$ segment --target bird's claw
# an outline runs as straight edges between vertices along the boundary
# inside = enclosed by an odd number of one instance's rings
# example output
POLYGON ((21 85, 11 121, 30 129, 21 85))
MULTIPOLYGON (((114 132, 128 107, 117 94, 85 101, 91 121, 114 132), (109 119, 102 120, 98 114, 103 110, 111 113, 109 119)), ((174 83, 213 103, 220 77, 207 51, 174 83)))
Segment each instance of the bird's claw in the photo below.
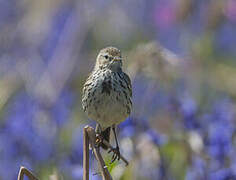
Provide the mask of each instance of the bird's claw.
POLYGON ((113 153, 111 161, 111 165, 115 160, 118 160, 119 162, 120 158, 120 154, 119 147, 115 147, 117 148, 113 148, 108 151, 108 153, 114 152, 113 153))
POLYGON ((100 147, 103 142, 103 138, 104 139, 102 135, 100 134, 96 134, 95 146, 98 147, 100 147))

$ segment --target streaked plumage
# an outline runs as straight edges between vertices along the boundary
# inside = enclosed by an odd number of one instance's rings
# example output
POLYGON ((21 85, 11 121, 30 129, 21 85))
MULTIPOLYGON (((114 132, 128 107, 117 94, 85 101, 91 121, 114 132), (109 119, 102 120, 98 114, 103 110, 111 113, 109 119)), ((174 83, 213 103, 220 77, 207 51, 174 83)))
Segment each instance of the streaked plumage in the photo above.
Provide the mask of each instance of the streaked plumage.
POLYGON ((120 51, 116 48, 112 47, 107 47, 109 48, 102 49, 99 54, 94 69, 86 81, 84 85, 83 91, 82 102, 83 110, 87 113, 88 117, 98 122, 103 130, 114 125, 118 124, 126 119, 129 115, 131 111, 132 105, 131 99, 132 95, 132 91, 130 78, 122 70, 122 64, 121 55, 120 51), (116 61, 112 62, 113 60, 112 58, 120 59, 120 61, 116 61), (108 56, 108 59, 105 57, 108 56))
POLYGON ((82 99, 82 104, 83 110, 87 113, 88 117, 96 121, 100 125, 101 129, 101 133, 109 132, 111 131, 104 131, 108 128, 113 127, 126 119, 130 115, 132 107, 132 100, 131 102, 132 95, 132 91, 131 82, 129 76, 122 71, 122 63, 121 52, 117 48, 111 47, 106 47, 108 48, 102 49, 97 57, 95 66, 92 72, 89 76, 84 85, 82 99))

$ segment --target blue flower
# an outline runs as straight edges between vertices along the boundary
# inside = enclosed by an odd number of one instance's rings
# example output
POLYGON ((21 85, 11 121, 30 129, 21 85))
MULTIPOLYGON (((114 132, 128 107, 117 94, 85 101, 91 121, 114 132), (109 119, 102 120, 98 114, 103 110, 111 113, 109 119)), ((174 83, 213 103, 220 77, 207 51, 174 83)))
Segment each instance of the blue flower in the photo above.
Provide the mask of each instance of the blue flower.
POLYGON ((206 175, 207 169, 206 163, 202 158, 197 156, 193 156, 192 159, 192 164, 187 168, 187 172, 185 178, 185 180, 204 180, 206 179, 206 175))
POLYGON ((158 146, 160 146, 166 143, 167 141, 167 137, 163 135, 159 134, 158 134, 156 130, 150 128, 150 129, 147 130, 146 133, 150 138, 152 142, 158 146))
MULTIPOLYGON (((0 177, 4 177, 6 173, 10 173, 8 177, 14 176, 13 172, 17 172, 17 168, 19 169, 20 165, 23 165, 21 160, 27 158, 29 162, 36 162, 31 164, 33 169, 36 164, 34 163, 41 164, 48 163, 55 158, 53 155, 56 149, 56 139, 58 136, 58 127, 60 127, 68 120, 69 114, 69 109, 72 103, 72 97, 70 91, 64 91, 52 107, 53 108, 48 108, 37 99, 30 95, 25 92, 21 92, 15 96, 12 100, 7 106, 7 110, 4 123, 0 124, 0 148, 2 148, 2 154, 4 159, 0 158, 1 162, 7 162, 0 166, 0 177), (12 169, 12 172, 3 171, 2 169, 7 169, 12 169)), ((82 143, 82 140, 79 141, 82 143)))
POLYGON ((230 170, 232 169, 223 168, 225 169, 221 169, 215 172, 210 173, 209 178, 209 180, 231 180, 236 179, 236 175, 230 170))
POLYGON ((74 94, 71 94, 73 93, 67 90, 64 90, 57 99, 53 106, 51 110, 52 118, 57 124, 60 128, 61 127, 67 122, 68 122, 69 116, 72 109, 73 102, 74 98, 74 94))
POLYGON ((218 122, 220 123, 215 123, 210 125, 209 130, 207 141, 208 142, 207 145, 209 154, 214 158, 219 159, 217 160, 223 161, 224 159, 229 153, 232 148, 232 138, 233 132, 231 126, 224 123, 222 123, 218 122))
POLYGON ((64 37, 63 31, 67 21, 71 15, 73 11, 73 6, 70 5, 72 4, 63 4, 59 9, 55 15, 52 22, 53 22, 51 30, 50 29, 49 34, 50 34, 46 40, 45 38, 45 42, 42 43, 40 47, 41 53, 42 56, 45 61, 49 61, 55 51, 56 46, 57 47, 59 40, 63 35, 64 37))

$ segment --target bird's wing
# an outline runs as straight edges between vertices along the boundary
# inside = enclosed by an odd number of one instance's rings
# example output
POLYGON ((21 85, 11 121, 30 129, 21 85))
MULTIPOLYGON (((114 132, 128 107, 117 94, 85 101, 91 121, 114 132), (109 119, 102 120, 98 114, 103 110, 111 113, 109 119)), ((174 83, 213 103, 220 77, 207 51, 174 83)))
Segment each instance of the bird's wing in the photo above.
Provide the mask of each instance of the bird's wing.
POLYGON ((123 76, 128 88, 129 94, 131 98, 132 96, 132 86, 131 81, 129 77, 126 73, 123 72, 123 76))
POLYGON ((85 94, 86 89, 87 91, 88 85, 89 87, 92 83, 92 73, 91 73, 86 80, 83 87, 83 92, 82 92, 84 96, 85 94))
POLYGON ((88 90, 90 86, 92 83, 92 78, 91 74, 90 74, 87 79, 83 87, 82 94, 82 107, 85 112, 87 107, 87 104, 86 106, 87 102, 88 90))

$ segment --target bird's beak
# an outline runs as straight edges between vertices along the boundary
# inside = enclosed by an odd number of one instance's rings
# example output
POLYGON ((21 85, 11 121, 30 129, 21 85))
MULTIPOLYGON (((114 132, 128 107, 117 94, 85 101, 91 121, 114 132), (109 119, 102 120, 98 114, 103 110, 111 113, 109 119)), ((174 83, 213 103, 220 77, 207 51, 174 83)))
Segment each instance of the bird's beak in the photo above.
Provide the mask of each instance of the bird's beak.
POLYGON ((121 61, 123 59, 119 57, 115 57, 114 56, 113 61, 121 61))

